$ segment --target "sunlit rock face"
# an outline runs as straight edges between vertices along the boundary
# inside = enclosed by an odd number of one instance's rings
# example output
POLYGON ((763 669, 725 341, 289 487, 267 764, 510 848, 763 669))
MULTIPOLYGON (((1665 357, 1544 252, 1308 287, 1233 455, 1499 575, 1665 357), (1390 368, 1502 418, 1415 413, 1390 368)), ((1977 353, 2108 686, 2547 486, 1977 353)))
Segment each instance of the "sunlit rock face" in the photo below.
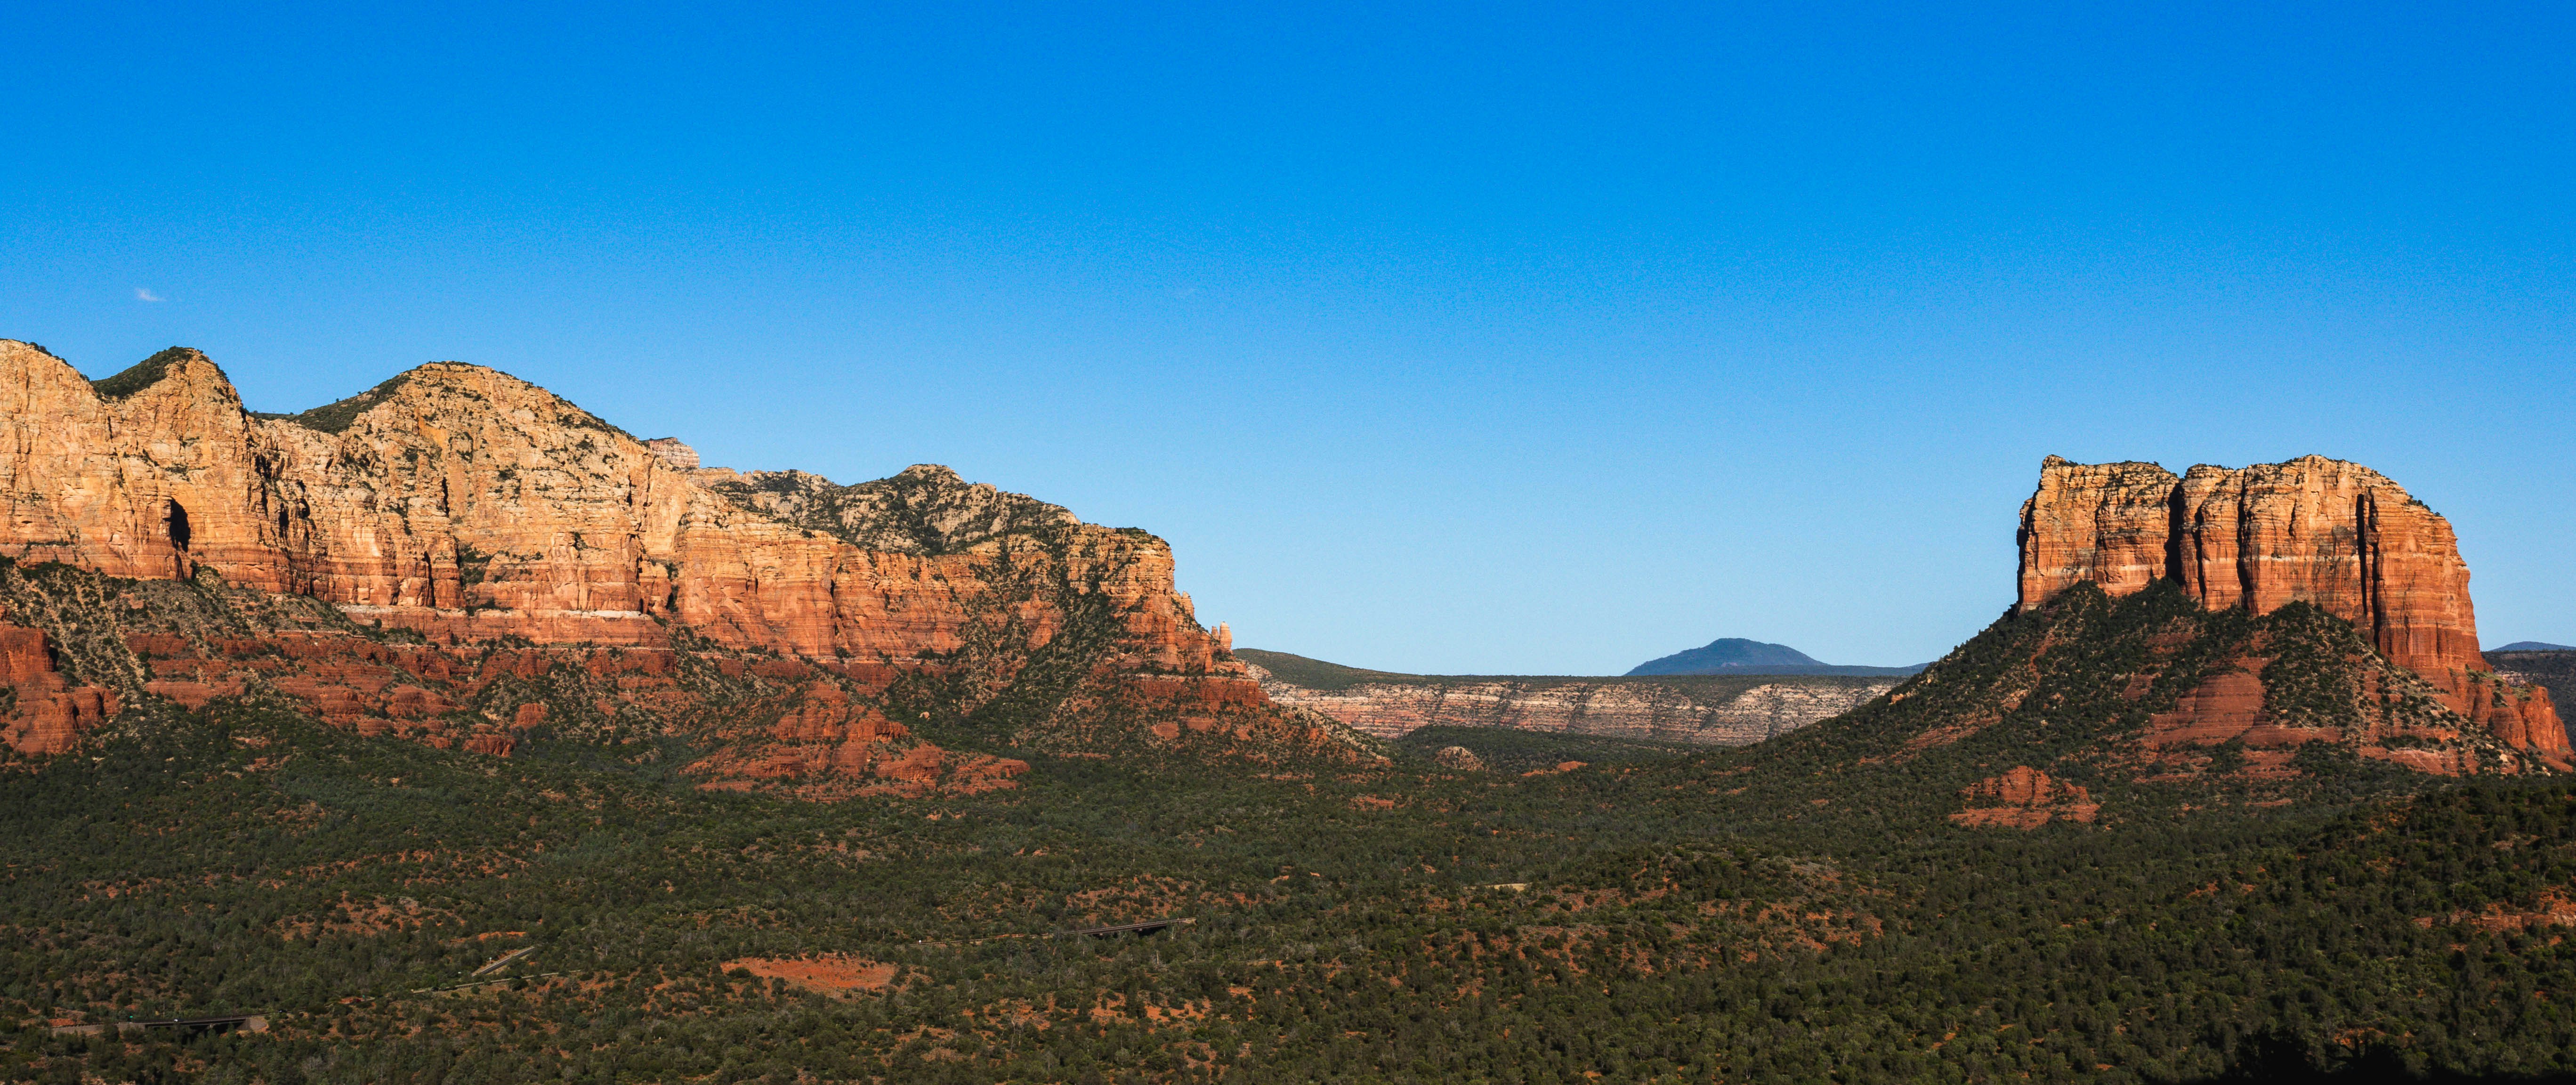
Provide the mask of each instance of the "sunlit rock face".
POLYGON ((844 487, 805 473, 747 474, 704 468, 678 440, 641 441, 546 390, 486 367, 445 362, 423 365, 352 398, 294 416, 252 415, 221 370, 201 353, 176 348, 99 383, 34 345, 0 339, 0 555, 24 562, 58 561, 118 577, 185 580, 206 569, 233 586, 323 599, 365 624, 421 632, 440 644, 516 635, 535 642, 668 647, 674 625, 721 646, 936 672, 968 706, 1017 688, 1030 659, 1049 653, 1050 695, 1063 702, 1140 704, 1192 730, 1242 729, 1217 717, 1269 704, 1176 592, 1169 546, 1143 531, 1086 525, 1065 510, 923 464, 890 479, 844 487))
POLYGON ((2241 607, 2263 615, 2293 602, 2309 602, 2361 629, 2388 659, 2418 674, 2441 692, 2444 702, 2519 747, 2567 755, 2567 735, 2545 693, 2496 681, 2479 652, 2467 570, 2449 523, 2388 478, 2362 465, 2315 456, 2237 469, 2198 465, 2179 477, 2151 463, 2077 464, 2052 456, 2043 463, 2039 487, 2021 509, 2019 606, 2033 609, 2076 583, 2091 582, 2113 595, 2130 595, 2162 580, 2175 580, 2206 609, 2241 607))

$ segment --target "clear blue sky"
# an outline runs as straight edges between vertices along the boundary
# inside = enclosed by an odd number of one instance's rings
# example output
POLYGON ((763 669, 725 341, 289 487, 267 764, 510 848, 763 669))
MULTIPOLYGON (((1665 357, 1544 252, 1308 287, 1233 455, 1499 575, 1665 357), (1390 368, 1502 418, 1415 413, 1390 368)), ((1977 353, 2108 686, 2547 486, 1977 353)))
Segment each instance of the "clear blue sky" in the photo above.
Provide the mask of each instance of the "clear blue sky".
POLYGON ((2044 455, 2238 465, 2319 452, 2377 466, 2454 520, 2473 570, 2485 640, 2576 640, 2576 18, 2564 4, 1394 6, 1285 5, 721 6, 71 5, 1 7, 0 336, 40 341, 97 377, 175 342, 213 353, 259 410, 311 407, 428 359, 487 363, 541 383, 642 435, 677 434, 723 466, 809 469, 852 482, 928 461, 1170 539, 1205 620, 1234 622, 1241 642, 1400 671, 1603 673, 1726 635, 1788 643, 1835 663, 1919 663, 1973 633, 2011 602, 2014 517, 2044 455))

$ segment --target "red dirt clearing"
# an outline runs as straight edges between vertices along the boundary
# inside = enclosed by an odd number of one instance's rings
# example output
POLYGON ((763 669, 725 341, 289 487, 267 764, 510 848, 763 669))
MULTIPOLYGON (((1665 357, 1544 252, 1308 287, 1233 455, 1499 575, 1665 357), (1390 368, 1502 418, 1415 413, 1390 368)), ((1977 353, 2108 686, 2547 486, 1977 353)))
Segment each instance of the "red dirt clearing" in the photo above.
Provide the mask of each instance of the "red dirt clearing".
POLYGON ((818 957, 795 959, 742 958, 726 962, 722 970, 744 969, 761 978, 775 978, 823 993, 840 994, 856 991, 879 991, 888 987, 900 972, 897 965, 839 955, 826 955, 818 957))

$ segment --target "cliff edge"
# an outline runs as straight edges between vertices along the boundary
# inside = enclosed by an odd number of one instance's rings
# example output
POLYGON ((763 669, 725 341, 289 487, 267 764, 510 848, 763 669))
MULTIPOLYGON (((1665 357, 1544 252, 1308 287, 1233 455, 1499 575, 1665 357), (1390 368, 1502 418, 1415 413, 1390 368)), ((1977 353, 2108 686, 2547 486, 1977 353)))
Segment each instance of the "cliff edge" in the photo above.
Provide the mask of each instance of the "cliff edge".
POLYGON ((118 579, 198 581, 322 601, 369 628, 412 632, 439 646, 522 638, 537 645, 592 644, 668 651, 677 637, 715 649, 777 653, 828 662, 863 695, 908 698, 914 715, 948 713, 983 729, 1012 728, 1016 740, 1082 740, 1110 716, 1151 720, 1151 731, 1244 734, 1278 727, 1281 716, 1176 589, 1170 547, 1145 531, 1084 524, 1069 511, 922 464, 889 479, 843 487, 803 472, 745 474, 702 466, 676 439, 641 440, 544 389, 484 366, 426 363, 345 400, 293 415, 254 415, 211 358, 177 347, 97 382, 33 344, 0 339, 0 555, 25 566, 54 561, 118 579))
POLYGON ((2498 681, 2479 651, 2467 569, 2449 522, 2383 475, 2358 464, 2312 455, 2285 462, 2231 469, 2200 464, 2179 477, 2150 463, 2077 464, 2051 455, 2043 463, 2038 489, 2021 509, 2018 612, 2034 611, 2076 584, 2092 583, 2116 598, 2172 581, 2205 610, 2243 609, 2259 616, 2303 602, 2354 625, 2384 657, 2429 682, 2443 705, 2487 727, 2510 746, 2568 760, 2567 732, 2545 690, 2498 681))

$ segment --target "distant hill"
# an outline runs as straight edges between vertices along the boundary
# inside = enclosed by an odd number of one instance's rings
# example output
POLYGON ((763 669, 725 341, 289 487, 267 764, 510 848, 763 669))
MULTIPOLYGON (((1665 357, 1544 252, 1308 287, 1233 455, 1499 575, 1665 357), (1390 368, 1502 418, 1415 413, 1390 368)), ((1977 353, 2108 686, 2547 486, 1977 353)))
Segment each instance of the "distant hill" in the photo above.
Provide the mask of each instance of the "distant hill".
POLYGON ((1736 638, 1722 638, 1700 647, 1646 662, 1627 672, 1627 676, 1654 676, 1724 674, 1900 676, 1914 674, 1924 669, 1922 665, 1899 667, 1846 666, 1826 664, 1788 646, 1736 638))
POLYGON ((2498 652, 2555 652, 2576 651, 2576 646, 2572 646, 2533 641, 2523 641, 2509 644, 2487 651, 2498 652))

